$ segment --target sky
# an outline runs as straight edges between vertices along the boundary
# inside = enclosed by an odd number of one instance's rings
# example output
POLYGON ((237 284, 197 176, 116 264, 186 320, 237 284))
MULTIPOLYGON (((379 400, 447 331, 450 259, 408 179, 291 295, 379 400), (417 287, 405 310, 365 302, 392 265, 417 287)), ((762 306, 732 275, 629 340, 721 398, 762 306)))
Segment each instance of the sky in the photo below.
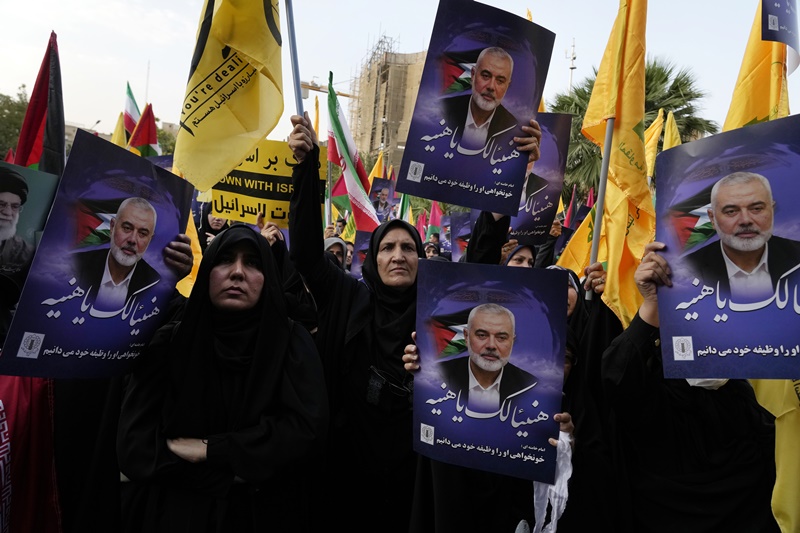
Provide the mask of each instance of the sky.
MULTIPOLYGON (((19 86, 25 84, 30 95, 52 29, 58 35, 66 122, 87 128, 94 126, 101 133, 111 133, 123 106, 128 81, 141 110, 150 101, 158 119, 177 124, 203 0, 28 0, 4 3, 0 25, 0 93, 15 95, 19 86)), ((395 40, 397 53, 419 52, 428 48, 438 3, 432 0, 377 1, 373 0, 306 0, 293 3, 300 80, 326 85, 329 71, 334 73, 334 88, 349 93, 351 81, 382 34, 395 40)), ((651 0, 648 7, 647 53, 693 70, 699 87, 709 95, 701 103, 701 116, 723 125, 759 0, 728 0, 724 2, 689 0, 651 0)), ((535 22, 556 34, 545 91, 546 103, 569 88, 571 62, 567 57, 574 39, 576 60, 572 77, 576 85, 598 67, 619 7, 619 0, 484 0, 486 4, 523 16, 529 8, 535 22)), ((297 111, 293 90, 284 2, 280 2, 283 49, 284 116, 269 137, 285 140, 291 128, 288 117, 297 111)), ((325 94, 312 92, 302 105, 314 116, 314 95, 320 95, 321 129, 326 130, 325 94)), ((800 84, 797 72, 789 78, 789 107, 800 106, 800 84)), ((339 98, 346 108, 348 98, 339 98)))

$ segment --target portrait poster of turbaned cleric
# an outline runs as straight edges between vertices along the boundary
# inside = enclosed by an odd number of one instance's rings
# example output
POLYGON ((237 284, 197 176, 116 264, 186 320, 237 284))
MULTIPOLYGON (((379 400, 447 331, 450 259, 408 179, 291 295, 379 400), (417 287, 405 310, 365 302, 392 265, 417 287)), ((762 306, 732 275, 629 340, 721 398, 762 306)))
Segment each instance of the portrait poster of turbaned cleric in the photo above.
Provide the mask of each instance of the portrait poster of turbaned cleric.
POLYGON ((522 129, 534 117, 541 98, 555 37, 552 32, 513 14, 478 2, 442 0, 439 4, 398 179, 397 191, 448 203, 512 215, 518 211, 529 153, 517 149, 513 138, 528 136, 522 129))
POLYGON ((480 264, 421 261, 419 266, 416 341, 420 358, 420 369, 414 378, 414 449, 419 453, 443 462, 553 484, 557 449, 548 443, 548 438, 559 438, 559 424, 553 418, 560 411, 563 384, 566 318, 566 272, 541 269, 520 269, 480 264))
POLYGON ((168 319, 177 276, 165 263, 163 251, 169 242, 185 231, 193 190, 192 185, 146 160, 97 137, 79 130, 56 194, 55 199, 0 358, 0 374, 63 378, 93 378, 122 374, 145 347, 158 327, 168 319))
POLYGON ((572 119, 572 114, 539 113, 537 119, 542 130, 541 147, 541 159, 531 164, 524 183, 518 212, 511 220, 509 238, 517 240, 520 244, 535 245, 544 243, 547 239, 559 205, 559 200, 563 186, 572 119))
POLYGON ((800 218, 797 207, 800 203, 800 117, 794 116, 725 132, 659 153, 656 163, 657 196, 657 239, 668 246, 663 254, 672 269, 672 288, 659 287, 658 302, 664 371, 666 378, 797 378, 800 361, 800 239, 800 218))

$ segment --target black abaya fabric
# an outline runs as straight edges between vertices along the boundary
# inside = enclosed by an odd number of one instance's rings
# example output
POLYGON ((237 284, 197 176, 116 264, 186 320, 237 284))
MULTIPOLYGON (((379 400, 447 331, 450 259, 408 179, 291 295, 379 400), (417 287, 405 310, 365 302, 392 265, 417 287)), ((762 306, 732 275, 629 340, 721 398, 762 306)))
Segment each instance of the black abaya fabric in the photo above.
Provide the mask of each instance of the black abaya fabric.
POLYGON ((306 463, 321 446, 328 422, 327 400, 320 361, 308 332, 288 319, 280 278, 267 241, 245 226, 236 226, 220 234, 207 249, 182 321, 161 328, 129 380, 122 408, 117 446, 121 470, 138 486, 139 509, 131 510, 123 522, 141 526, 137 531, 254 531, 279 523, 291 525, 292 530, 305 531, 308 518, 308 498, 303 495, 306 463), (254 309, 228 314, 215 308, 209 297, 209 276, 221 253, 244 241, 258 251, 265 284, 254 309), (190 463, 174 455, 166 447, 166 438, 205 438, 208 442, 206 462, 190 463))

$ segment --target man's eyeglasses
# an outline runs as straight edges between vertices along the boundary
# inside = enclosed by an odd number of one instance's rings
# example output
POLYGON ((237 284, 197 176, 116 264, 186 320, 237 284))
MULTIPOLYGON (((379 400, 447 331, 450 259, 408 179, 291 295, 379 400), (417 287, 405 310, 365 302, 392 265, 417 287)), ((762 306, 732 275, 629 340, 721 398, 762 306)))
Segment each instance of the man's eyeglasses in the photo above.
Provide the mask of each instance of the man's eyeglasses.
POLYGON ((21 203, 9 203, 4 201, 0 201, 0 211, 4 211, 9 208, 13 213, 17 213, 22 211, 23 207, 21 203))

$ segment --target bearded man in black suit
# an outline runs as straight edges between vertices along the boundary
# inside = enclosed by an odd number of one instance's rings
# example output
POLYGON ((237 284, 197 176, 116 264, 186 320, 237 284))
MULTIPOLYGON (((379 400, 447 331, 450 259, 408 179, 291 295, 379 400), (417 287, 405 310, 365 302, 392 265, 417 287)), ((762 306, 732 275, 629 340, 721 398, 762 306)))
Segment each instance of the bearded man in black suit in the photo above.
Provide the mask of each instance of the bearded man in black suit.
POLYGON ((711 207, 708 211, 708 215, 719 237, 719 243, 712 243, 686 256, 685 259, 691 270, 707 285, 718 289, 723 297, 731 297, 738 303, 748 303, 765 300, 775 294, 778 280, 796 270, 800 264, 800 242, 773 236, 774 208, 775 204, 769 181, 762 175, 749 172, 737 172, 720 179, 711 190, 711 207))
POLYGON ((482 304, 471 310, 464 333, 469 356, 448 360, 439 364, 440 374, 450 390, 461 397, 461 403, 466 404, 471 411, 487 413, 497 412, 508 398, 515 396, 532 388, 539 379, 509 362, 515 338, 515 318, 512 312, 505 307, 495 304, 482 304))

